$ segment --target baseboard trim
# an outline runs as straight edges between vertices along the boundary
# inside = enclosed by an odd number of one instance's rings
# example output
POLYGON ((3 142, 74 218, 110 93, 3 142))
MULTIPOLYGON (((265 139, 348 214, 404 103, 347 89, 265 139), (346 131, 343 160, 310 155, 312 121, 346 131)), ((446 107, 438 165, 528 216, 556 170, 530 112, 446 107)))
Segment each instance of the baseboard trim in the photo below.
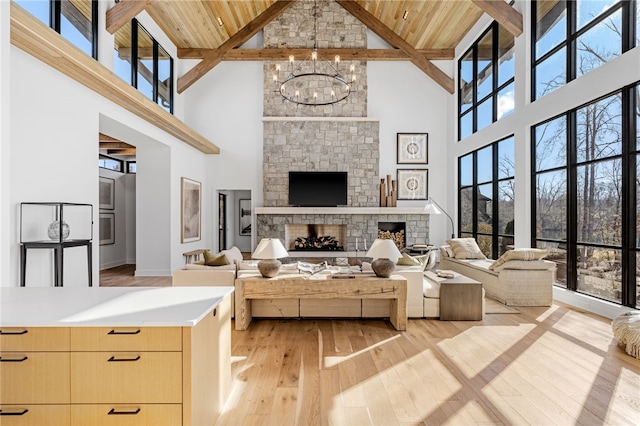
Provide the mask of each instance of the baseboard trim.
POLYGON ((147 277, 166 276, 171 276, 171 271, 163 270, 142 270, 136 269, 135 274, 136 277, 147 277))
POLYGON ((636 311, 635 309, 619 305, 599 299, 590 296, 554 286, 553 291, 553 298, 558 301, 589 312, 611 319, 615 318, 620 314, 631 311, 636 311))

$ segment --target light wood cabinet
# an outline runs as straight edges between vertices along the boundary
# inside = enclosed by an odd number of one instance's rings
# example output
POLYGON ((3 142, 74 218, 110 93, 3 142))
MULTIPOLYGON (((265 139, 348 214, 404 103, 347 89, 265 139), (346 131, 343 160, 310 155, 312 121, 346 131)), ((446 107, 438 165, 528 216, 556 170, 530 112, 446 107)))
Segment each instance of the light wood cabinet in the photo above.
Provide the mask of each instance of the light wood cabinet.
POLYGON ((0 355, 0 403, 5 404, 70 404, 70 397, 69 377, 70 371, 70 352, 3 352, 0 355))
POLYGON ((230 297, 226 297, 194 326, 158 327, 57 327, 0 328, 0 425, 170 425, 213 424, 230 392, 231 384, 230 335, 230 297))
POLYGON ((0 425, 5 426, 57 426, 70 424, 70 405, 44 405, 40 404, 28 405, 5 405, 3 404, 1 408, 0 425))
POLYGON ((182 352, 71 352, 71 402, 79 403, 182 403, 182 352))
POLYGON ((73 327, 70 333, 70 339, 71 351, 182 351, 182 331, 180 327, 73 327))
POLYGON ((152 404, 120 405, 106 404, 84 405, 71 405, 71 425, 78 425, 107 426, 116 426, 125 424, 128 426, 172 426, 182 424, 182 404, 152 404))

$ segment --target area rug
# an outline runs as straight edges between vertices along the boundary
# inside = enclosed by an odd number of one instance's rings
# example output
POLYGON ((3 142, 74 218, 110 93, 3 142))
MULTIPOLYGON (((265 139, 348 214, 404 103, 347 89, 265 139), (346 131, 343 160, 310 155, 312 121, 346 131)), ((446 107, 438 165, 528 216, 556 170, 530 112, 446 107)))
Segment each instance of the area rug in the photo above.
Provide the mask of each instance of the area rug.
POLYGON ((507 306, 491 298, 485 297, 485 314, 519 314, 520 312, 516 309, 512 307, 507 306))

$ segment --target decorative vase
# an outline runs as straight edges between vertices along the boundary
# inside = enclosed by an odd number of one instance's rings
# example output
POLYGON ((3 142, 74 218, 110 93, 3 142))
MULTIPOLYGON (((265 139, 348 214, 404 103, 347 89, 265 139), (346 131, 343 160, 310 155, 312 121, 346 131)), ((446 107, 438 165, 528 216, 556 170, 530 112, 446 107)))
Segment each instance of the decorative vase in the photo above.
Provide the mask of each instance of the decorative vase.
POLYGON ((70 233, 70 227, 64 220, 60 226, 60 222, 56 220, 49 225, 48 230, 48 235, 50 239, 56 241, 60 241, 60 228, 62 228, 62 240, 66 240, 70 233))

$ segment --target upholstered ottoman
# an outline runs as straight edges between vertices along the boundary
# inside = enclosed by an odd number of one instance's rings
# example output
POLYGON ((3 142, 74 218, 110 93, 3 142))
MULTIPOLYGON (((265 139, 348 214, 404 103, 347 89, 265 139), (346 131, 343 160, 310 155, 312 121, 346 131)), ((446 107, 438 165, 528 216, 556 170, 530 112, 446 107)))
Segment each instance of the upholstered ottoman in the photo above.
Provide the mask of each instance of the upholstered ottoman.
POLYGON ((620 315, 612 321, 612 328, 614 336, 617 341, 619 346, 628 354, 640 360, 640 312, 628 312, 620 315))

